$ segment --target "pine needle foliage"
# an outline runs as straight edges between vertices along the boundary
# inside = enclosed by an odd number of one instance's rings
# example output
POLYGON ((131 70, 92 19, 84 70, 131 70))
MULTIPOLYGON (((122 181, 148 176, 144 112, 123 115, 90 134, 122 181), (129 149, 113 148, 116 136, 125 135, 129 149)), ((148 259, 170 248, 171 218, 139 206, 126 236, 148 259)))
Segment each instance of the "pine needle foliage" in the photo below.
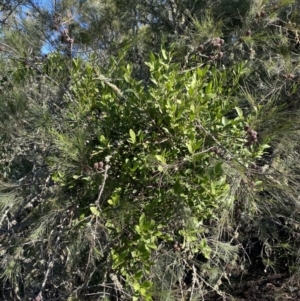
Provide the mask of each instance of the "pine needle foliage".
POLYGON ((189 300, 210 298, 212 292, 226 299, 229 286, 245 276, 278 273, 295 274, 299 260, 299 162, 299 101, 299 28, 297 4, 291 1, 129 1, 125 6, 123 1, 55 1, 51 7, 41 7, 32 1, 24 1, 27 5, 27 15, 21 5, 1 7, 5 18, 0 44, 1 57, 0 99, 0 260, 1 294, 7 300, 36 299, 89 300, 189 300), (52 52, 44 56, 45 46, 52 52))

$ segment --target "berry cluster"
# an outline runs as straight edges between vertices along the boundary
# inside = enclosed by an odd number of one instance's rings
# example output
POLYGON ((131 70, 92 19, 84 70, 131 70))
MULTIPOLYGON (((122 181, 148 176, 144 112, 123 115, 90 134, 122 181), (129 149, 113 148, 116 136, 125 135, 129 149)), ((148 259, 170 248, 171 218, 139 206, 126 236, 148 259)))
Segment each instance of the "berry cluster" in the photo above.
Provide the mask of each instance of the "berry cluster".
POLYGON ((178 252, 182 251, 183 247, 183 245, 178 243, 179 242, 175 242, 173 246, 173 250, 176 252, 178 252))
POLYGON ((260 11, 262 12, 257 12, 255 18, 258 19, 265 18, 267 15, 268 14, 264 11, 260 11))
POLYGON ((221 51, 221 47, 225 44, 224 39, 222 39, 219 37, 214 37, 216 38, 212 38, 209 42, 207 49, 205 49, 205 47, 202 43, 199 47, 198 45, 198 52, 201 53, 208 50, 212 50, 213 55, 210 55, 208 56, 209 60, 220 59, 223 57, 224 53, 224 52, 221 51), (216 52, 217 50, 217 54, 216 52))
POLYGON ((225 154, 225 151, 220 148, 214 147, 211 149, 211 152, 222 158, 224 158, 225 154))
POLYGON ((59 32, 61 34, 59 38, 61 42, 72 44, 74 43, 74 39, 69 36, 69 31, 67 27, 66 29, 66 23, 64 22, 62 22, 62 18, 61 17, 58 13, 54 15, 53 24, 53 25, 52 29, 59 32))
POLYGON ((214 49, 219 49, 217 50, 221 49, 221 46, 224 45, 224 40, 218 37, 214 38, 210 41, 210 43, 214 49))
POLYGON ((251 129, 249 125, 246 125, 244 129, 246 131, 247 135, 247 143, 246 141, 245 146, 249 146, 253 145, 253 144, 258 142, 258 136, 257 132, 252 129, 251 129))
POLYGON ((252 163, 250 167, 252 168, 250 169, 253 169, 257 171, 262 171, 262 167, 257 165, 258 164, 252 163))
POLYGON ((100 162, 98 162, 94 163, 94 168, 96 171, 103 170, 104 164, 101 160, 100 162))
POLYGON ((284 79, 287 80, 292 80, 296 77, 295 76, 294 74, 286 74, 285 76, 284 74, 284 79))

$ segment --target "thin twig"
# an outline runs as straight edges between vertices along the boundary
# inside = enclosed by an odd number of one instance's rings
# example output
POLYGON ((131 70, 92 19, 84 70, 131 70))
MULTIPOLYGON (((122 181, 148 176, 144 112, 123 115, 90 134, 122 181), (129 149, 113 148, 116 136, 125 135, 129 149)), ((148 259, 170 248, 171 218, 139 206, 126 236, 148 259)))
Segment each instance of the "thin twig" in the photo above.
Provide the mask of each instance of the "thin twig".
POLYGON ((120 89, 114 84, 110 82, 110 80, 103 75, 102 74, 98 74, 98 77, 93 78, 93 80, 98 80, 102 81, 112 89, 121 99, 125 99, 125 97, 120 89))
POLYGON ((48 267, 43 281, 40 291, 38 295, 39 300, 42 301, 43 301, 43 298, 42 293, 45 287, 50 271, 52 268, 54 263, 52 259, 48 264, 48 267))
POLYGON ((111 166, 107 164, 105 167, 104 178, 103 177, 103 182, 99 187, 99 192, 98 197, 95 203, 95 204, 100 211, 100 200, 103 193, 104 188, 108 174, 107 174, 110 167, 111 166))

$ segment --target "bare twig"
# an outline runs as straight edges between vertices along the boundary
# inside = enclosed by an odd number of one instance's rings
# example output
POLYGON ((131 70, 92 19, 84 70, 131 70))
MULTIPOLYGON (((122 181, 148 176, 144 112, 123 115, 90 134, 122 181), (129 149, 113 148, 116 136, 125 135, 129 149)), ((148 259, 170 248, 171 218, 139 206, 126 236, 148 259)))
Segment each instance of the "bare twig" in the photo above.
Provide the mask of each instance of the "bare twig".
POLYGON ((112 89, 121 99, 125 99, 125 97, 122 92, 115 84, 111 83, 111 81, 103 75, 101 74, 99 74, 98 77, 92 79, 97 80, 98 80, 102 81, 112 89))
POLYGON ((99 187, 99 192, 98 197, 95 203, 96 207, 97 205, 98 210, 100 210, 100 200, 103 193, 104 188, 108 175, 108 171, 110 167, 111 166, 107 164, 105 167, 103 182, 102 183, 99 187))

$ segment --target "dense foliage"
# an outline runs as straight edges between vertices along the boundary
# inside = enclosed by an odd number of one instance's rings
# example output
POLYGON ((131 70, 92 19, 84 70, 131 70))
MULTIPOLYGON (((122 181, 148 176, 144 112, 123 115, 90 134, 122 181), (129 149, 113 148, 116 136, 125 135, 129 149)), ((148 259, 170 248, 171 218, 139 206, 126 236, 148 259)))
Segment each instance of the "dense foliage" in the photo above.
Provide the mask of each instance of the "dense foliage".
POLYGON ((267 278, 276 275, 286 279, 286 286, 292 287, 299 280, 299 163, 297 159, 299 152, 299 71, 299 6, 290 1, 126 1, 55 1, 49 7, 30 0, 1 4, 0 77, 0 257, 1 297, 5 300, 164 300, 210 300, 221 296, 226 299, 241 287, 241 280, 267 278))

